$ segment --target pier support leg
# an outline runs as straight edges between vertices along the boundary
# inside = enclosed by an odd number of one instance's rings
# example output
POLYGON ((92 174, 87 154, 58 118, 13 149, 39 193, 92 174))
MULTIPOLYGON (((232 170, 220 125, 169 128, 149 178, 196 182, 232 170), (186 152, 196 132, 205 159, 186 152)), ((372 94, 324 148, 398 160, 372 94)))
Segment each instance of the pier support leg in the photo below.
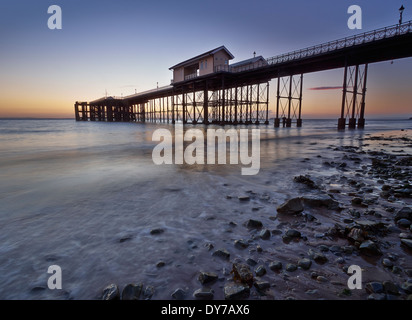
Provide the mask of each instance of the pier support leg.
POLYGON ((361 103, 359 116, 358 123, 358 127, 359 129, 363 129, 365 125, 364 112, 365 114, 365 107, 366 89, 367 78, 368 68, 368 64, 366 64, 365 67, 364 71, 364 75, 362 91, 362 98, 361 103))
POLYGON ((280 105, 280 78, 278 75, 277 82, 277 98, 276 111, 276 115, 274 123, 275 128, 276 127, 280 127, 279 109, 280 105))

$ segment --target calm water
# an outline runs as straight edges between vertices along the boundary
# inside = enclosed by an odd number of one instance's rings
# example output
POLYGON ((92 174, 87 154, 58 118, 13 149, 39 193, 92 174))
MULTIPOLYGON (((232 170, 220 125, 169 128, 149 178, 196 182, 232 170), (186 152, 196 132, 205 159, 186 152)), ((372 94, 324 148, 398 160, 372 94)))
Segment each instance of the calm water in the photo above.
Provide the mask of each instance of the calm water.
MULTIPOLYGON (((206 266, 211 266, 210 254, 204 250, 204 243, 213 242, 216 248, 233 242, 226 230, 228 221, 245 221, 254 203, 234 207, 233 202, 227 201, 226 196, 236 196, 253 190, 256 194, 269 197, 274 204, 281 202, 294 193, 290 175, 311 172, 322 175, 324 171, 319 164, 302 162, 302 159, 321 155, 325 160, 334 156, 326 151, 338 145, 361 145, 361 138, 381 132, 403 129, 412 129, 412 120, 367 121, 366 130, 336 131, 336 120, 305 120, 302 128, 276 128, 261 125, 261 170, 257 176, 242 176, 238 165, 154 165, 151 156, 153 148, 157 143, 151 141, 153 131, 159 127, 174 128, 166 125, 123 123, 86 123, 69 120, 0 120, 0 299, 96 299, 105 285, 115 282, 120 285, 141 281, 156 287, 155 299, 168 299, 174 290, 179 287, 192 289, 191 285, 195 286, 197 272, 206 266), (53 264, 61 265, 63 272, 63 290, 53 291, 47 289, 47 267, 53 264), (149 234, 152 228, 163 228, 165 233, 157 237, 149 234), (167 264, 162 269, 155 266, 160 260, 167 264)), ((271 213, 270 209, 264 208, 257 214, 263 217, 271 213)), ((377 150, 384 147, 375 141, 377 150)))

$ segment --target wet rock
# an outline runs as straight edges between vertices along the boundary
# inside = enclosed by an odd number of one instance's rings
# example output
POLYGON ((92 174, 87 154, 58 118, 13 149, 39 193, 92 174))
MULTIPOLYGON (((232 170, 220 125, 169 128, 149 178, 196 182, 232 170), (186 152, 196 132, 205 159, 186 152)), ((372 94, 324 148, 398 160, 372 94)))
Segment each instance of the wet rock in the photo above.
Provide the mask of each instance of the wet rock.
POLYGON ((260 253, 264 251, 263 250, 261 246, 259 245, 257 245, 256 250, 256 251, 260 253))
POLYGON ((218 275, 214 273, 210 272, 201 272, 198 277, 199 282, 204 285, 215 281, 218 279, 218 275))
POLYGON ((386 258, 382 260, 382 265, 385 267, 392 268, 393 266, 393 262, 389 259, 386 258))
POLYGON ((122 292, 122 300, 139 300, 143 289, 143 284, 141 283, 137 284, 129 284, 125 286, 122 292))
POLYGON ((227 250, 223 249, 219 249, 217 250, 212 254, 213 256, 225 259, 229 259, 230 258, 230 254, 227 250))
POLYGON ((277 208, 277 212, 283 214, 296 214, 302 212, 304 209, 302 202, 300 198, 293 198, 287 201, 277 208))
POLYGON ((165 266, 165 262, 163 261, 159 261, 156 265, 157 268, 160 268, 165 266))
POLYGON ((164 229, 158 228, 154 229, 153 228, 150 232, 151 235, 158 235, 163 233, 164 231, 164 229))
POLYGON ((268 229, 263 229, 260 233, 259 235, 261 239, 266 240, 270 239, 271 233, 268 229))
POLYGON ((122 237, 119 239, 120 244, 121 243, 122 243, 130 240, 134 238, 133 237, 132 235, 127 235, 122 237))
POLYGON ((291 272, 293 272, 297 270, 297 266, 295 264, 289 263, 286 265, 286 271, 291 272))
POLYGON ((368 293, 384 293, 384 288, 382 283, 378 282, 370 282, 366 284, 365 288, 368 293))
POLYGON ((340 255, 343 251, 342 247, 337 245, 334 245, 329 248, 331 252, 332 252, 336 255, 340 255))
POLYGON ((322 276, 317 276, 316 279, 317 281, 323 283, 328 282, 328 279, 326 277, 322 276))
POLYGON ((411 221, 407 219, 403 218, 398 220, 397 219, 397 224, 402 227, 407 228, 411 225, 411 221))
POLYGON ((400 294, 398 288, 393 282, 389 281, 384 281, 383 283, 384 291, 388 294, 398 295, 400 294))
POLYGON ((367 241, 363 241, 360 245, 359 248, 361 252, 361 253, 372 256, 375 255, 382 255, 382 253, 376 243, 370 240, 365 240, 367 241))
POLYGON ((320 264, 326 263, 329 260, 326 257, 326 256, 319 252, 315 251, 311 249, 309 251, 309 255, 311 259, 320 264))
POLYGON ((318 188, 314 182, 315 181, 311 180, 309 176, 305 176, 299 175, 301 176, 295 176, 294 179, 295 182, 304 184, 313 189, 317 189, 318 188))
POLYGON ((254 283, 254 287, 255 286, 257 290, 262 291, 263 291, 270 288, 270 283, 266 281, 258 281, 254 283))
POLYGON ((403 291, 404 289, 405 293, 410 294, 412 294, 412 283, 408 281, 407 281, 403 283, 401 287, 403 291))
POLYGON ((202 289, 197 289, 193 294, 194 297, 198 299, 206 300, 210 300, 213 299, 214 295, 214 293, 212 289, 208 288, 200 288, 202 289))
POLYGON ((120 297, 120 292, 118 286, 115 284, 111 284, 104 289, 103 292, 102 300, 118 300, 120 297))
POLYGON ((359 228, 352 228, 349 233, 348 236, 348 238, 354 241, 356 241, 361 242, 365 240, 364 231, 359 228))
POLYGON ((338 264, 344 264, 345 263, 345 259, 341 257, 340 257, 334 261, 338 264))
POLYGON ((246 227, 252 229, 259 229, 263 227, 263 226, 262 222, 257 220, 251 219, 249 219, 246 223, 246 227))
POLYGON ((367 300, 381 301, 386 300, 386 294, 382 293, 374 293, 370 294, 367 298, 367 300))
POLYGON ((284 239, 286 240, 294 238, 299 238, 301 237, 301 233, 298 231, 294 229, 290 229, 286 231, 284 239))
POLYGON ((253 260, 255 259, 250 258, 249 257, 246 261, 247 264, 251 266, 253 266, 257 265, 257 261, 253 260))
POLYGON ((234 246, 239 249, 244 249, 248 247, 249 245, 250 244, 246 241, 242 239, 238 240, 237 239, 234 243, 234 246))
POLYGON ((352 199, 351 202, 352 205, 357 206, 361 205, 363 201, 363 199, 358 197, 356 197, 352 199))
POLYGON ((269 269, 273 271, 278 271, 282 269, 282 263, 279 261, 274 261, 269 264, 269 269))
POLYGON ((249 201, 250 199, 250 197, 248 196, 238 196, 238 200, 241 201, 249 201))
POLYGON ((329 247, 325 245, 321 245, 318 247, 320 251, 324 252, 328 252, 329 251, 329 247))
POLYGON ((398 211, 395 215, 394 220, 395 218, 395 221, 402 219, 405 219, 412 220, 412 208, 408 207, 404 207, 398 211))
POLYGON ((301 197, 301 199, 304 205, 311 207, 325 207, 331 210, 339 210, 340 208, 339 204, 336 200, 332 199, 329 195, 325 194, 320 194, 318 195, 305 195, 301 197))
POLYGON ((171 295, 173 299, 178 300, 183 300, 185 298, 186 294, 186 293, 183 289, 179 288, 175 290, 171 295))
POLYGON ((233 266, 231 273, 235 274, 234 275, 234 279, 235 281, 239 281, 250 286, 252 285, 253 281, 253 274, 250 269, 248 265, 241 263, 234 263, 233 266))
POLYGON ((225 300, 237 300, 246 299, 248 298, 250 294, 250 290, 248 286, 242 284, 228 283, 230 284, 226 284, 224 288, 224 292, 225 300))
POLYGON ((155 288, 152 286, 147 286, 144 291, 143 294, 143 299, 146 300, 150 300, 154 294, 155 292, 155 288))
POLYGON ((262 265, 258 266, 255 270, 255 272, 256 276, 260 277, 266 274, 266 268, 262 265))
POLYGON ((307 270, 311 267, 312 261, 309 259, 305 258, 298 260, 298 266, 305 270, 307 270))
POLYGON ((401 243, 405 246, 410 249, 412 249, 412 240, 410 239, 401 239, 401 243))

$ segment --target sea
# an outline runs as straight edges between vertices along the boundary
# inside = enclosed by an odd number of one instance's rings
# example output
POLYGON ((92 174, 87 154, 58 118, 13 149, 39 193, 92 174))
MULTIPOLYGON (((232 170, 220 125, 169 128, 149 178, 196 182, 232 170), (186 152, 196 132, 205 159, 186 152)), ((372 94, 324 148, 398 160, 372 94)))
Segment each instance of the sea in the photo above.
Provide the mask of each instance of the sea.
MULTIPOLYGON (((292 179, 294 175, 307 174, 320 176, 331 173, 319 163, 309 159, 321 158, 325 161, 334 161, 333 148, 344 146, 362 147, 366 137, 412 130, 412 120, 367 120, 365 129, 337 131, 337 120, 303 120, 303 128, 274 128, 273 124, 256 126, 222 126, 185 125, 184 130, 213 128, 260 129, 260 169, 258 175, 241 175, 242 164, 182 164, 155 165, 152 158, 153 148, 160 143, 152 140, 153 133, 159 128, 175 130, 172 124, 133 123, 77 122, 70 119, 50 119, 8 120, 0 120, 0 299, 99 299, 105 286, 115 282, 121 287, 129 283, 143 283, 155 288, 153 299, 170 299, 172 292, 178 288, 192 292, 200 287, 196 277, 201 270, 220 271, 226 266, 211 256, 210 249, 233 247, 232 226, 239 226, 249 218, 274 214, 276 206, 296 193, 292 179), (48 280, 51 275, 47 269, 53 265, 60 266, 62 273, 62 289, 49 289, 48 280), (237 199, 240 195, 258 195, 257 200, 242 204, 237 199), (160 230, 160 234, 152 234, 155 229, 160 230)), ((378 150, 391 149, 391 143, 371 140, 368 146, 378 150)), ((410 149, 398 152, 412 153, 410 149)))

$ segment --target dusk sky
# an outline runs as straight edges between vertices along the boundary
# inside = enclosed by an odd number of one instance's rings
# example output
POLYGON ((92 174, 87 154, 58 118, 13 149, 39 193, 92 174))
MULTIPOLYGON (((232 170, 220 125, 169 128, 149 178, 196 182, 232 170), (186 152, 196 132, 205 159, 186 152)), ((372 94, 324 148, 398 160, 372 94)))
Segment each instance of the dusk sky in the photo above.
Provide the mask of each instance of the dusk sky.
MULTIPOLYGON (((40 0, 32 1, 0 0, 0 117, 74 117, 73 105, 75 101, 89 101, 104 96, 107 89, 108 95, 123 96, 150 89, 169 84, 172 77, 169 67, 189 58, 224 44, 235 57, 232 63, 252 57, 254 52, 266 58, 291 51, 398 23, 400 6, 404 5, 403 21, 412 20, 412 0, 339 1, 269 0, 244 1, 240 0, 184 0, 120 1, 40 0), (362 8, 363 30, 350 30, 347 25, 349 5, 357 4, 362 8), (51 4, 62 7, 62 30, 50 30, 46 24, 50 15, 46 11, 51 4)), ((369 65, 366 104, 366 117, 379 115, 412 116, 412 58, 369 65)), ((338 118, 342 93, 343 69, 304 75, 303 117, 321 117, 338 118), (322 87, 334 87, 327 90, 310 90, 322 87)), ((274 111, 276 83, 273 79, 270 88, 271 92, 270 109, 274 111)))

